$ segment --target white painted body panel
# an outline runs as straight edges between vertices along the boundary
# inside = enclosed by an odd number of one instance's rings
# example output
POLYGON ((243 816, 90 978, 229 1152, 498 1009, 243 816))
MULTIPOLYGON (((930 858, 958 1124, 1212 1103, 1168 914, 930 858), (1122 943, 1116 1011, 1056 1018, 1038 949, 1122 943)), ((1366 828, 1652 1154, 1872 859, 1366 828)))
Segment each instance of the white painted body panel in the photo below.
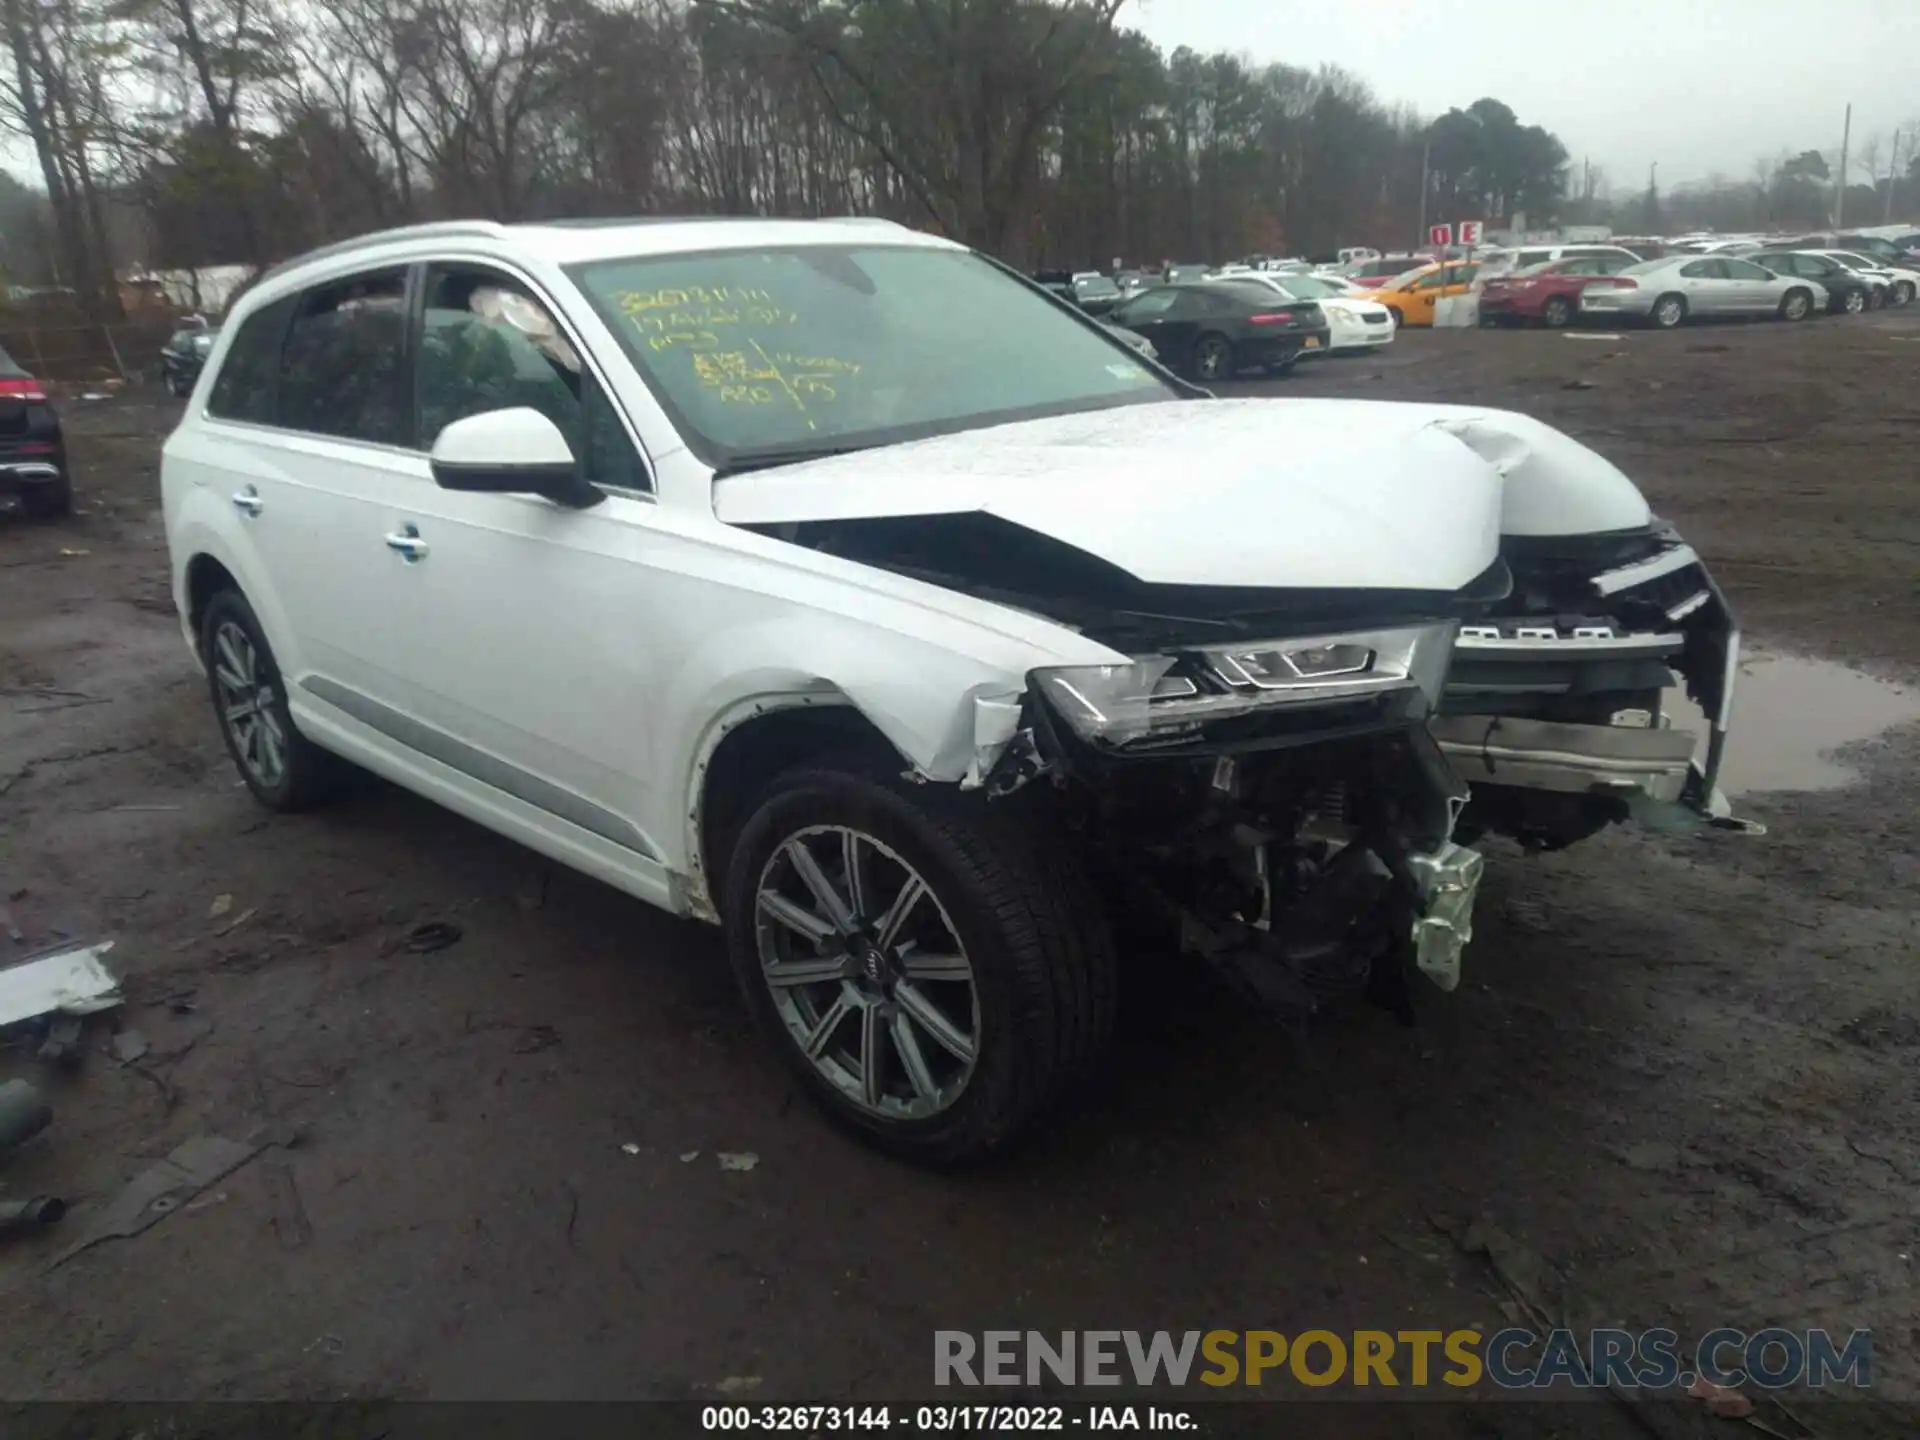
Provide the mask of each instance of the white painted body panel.
POLYGON ((1053 621, 740 528, 797 519, 987 511, 1095 554, 1150 583, 1454 590, 1492 563, 1501 533, 1564 533, 1645 523, 1646 506, 1623 476, 1577 443, 1522 417, 1460 407, 1307 400, 1173 401, 1011 425, 720 480, 692 453, 561 266, 598 255, 771 243, 944 243, 883 226, 768 222, 582 231, 461 225, 425 228, 265 278, 225 328, 185 417, 165 447, 161 487, 176 604, 187 615, 189 566, 202 555, 225 567, 246 594, 280 663, 297 726, 324 746, 561 861, 672 910, 712 916, 696 818, 705 762, 728 727, 759 709, 811 703, 856 706, 926 779, 958 783, 976 761, 975 698, 1018 694, 1035 666, 1118 663, 1126 657, 1053 621), (434 485, 425 454, 208 418, 205 395, 246 312, 296 289, 371 266, 432 259, 499 264, 541 293, 627 417, 653 485, 577 511, 525 496, 455 493, 434 485), (620 821, 627 844, 392 739, 394 724, 431 732, 620 821), (409 528, 427 548, 412 560, 387 542, 409 528), (251 515, 232 502, 250 485, 260 505, 251 515))

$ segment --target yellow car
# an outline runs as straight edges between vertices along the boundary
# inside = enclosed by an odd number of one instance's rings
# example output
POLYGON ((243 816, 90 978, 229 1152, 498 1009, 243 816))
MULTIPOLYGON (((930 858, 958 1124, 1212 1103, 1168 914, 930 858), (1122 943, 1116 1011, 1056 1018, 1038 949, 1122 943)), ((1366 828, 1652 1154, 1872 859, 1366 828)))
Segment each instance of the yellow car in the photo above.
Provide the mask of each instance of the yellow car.
POLYGON ((1479 267, 1478 261, 1452 261, 1441 264, 1433 264, 1412 271, 1371 290, 1368 297, 1393 309, 1398 325, 1430 326, 1434 323, 1435 305, 1439 298, 1468 294, 1479 267))

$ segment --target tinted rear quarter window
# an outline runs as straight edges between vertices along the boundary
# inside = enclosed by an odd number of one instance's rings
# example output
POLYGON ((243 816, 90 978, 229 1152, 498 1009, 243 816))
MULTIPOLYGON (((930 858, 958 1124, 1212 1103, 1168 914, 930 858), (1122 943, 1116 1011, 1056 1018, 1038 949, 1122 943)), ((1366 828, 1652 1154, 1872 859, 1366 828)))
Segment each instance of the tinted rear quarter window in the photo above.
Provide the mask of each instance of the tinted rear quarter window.
POLYGON ((341 438, 393 445, 406 444, 410 436, 404 360, 407 324, 404 271, 395 271, 317 288, 301 296, 281 353, 276 421, 282 427, 341 438))
POLYGON ((218 372, 207 405, 208 414, 217 418, 273 424, 276 383, 281 347, 295 302, 291 297, 267 305, 247 317, 235 335, 218 372))

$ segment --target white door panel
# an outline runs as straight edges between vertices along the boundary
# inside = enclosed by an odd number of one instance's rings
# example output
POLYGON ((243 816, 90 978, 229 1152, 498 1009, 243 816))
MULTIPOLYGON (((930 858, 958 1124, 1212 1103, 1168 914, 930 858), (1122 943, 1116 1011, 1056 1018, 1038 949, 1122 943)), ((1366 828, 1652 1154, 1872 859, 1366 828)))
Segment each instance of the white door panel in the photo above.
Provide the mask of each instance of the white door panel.
POLYGON ((618 495, 589 510, 573 511, 533 497, 452 492, 428 483, 406 506, 391 505, 363 526, 366 546, 387 561, 381 587, 396 656, 389 703, 429 732, 422 744, 451 739, 457 768, 641 854, 658 855, 658 846, 635 822, 648 809, 647 732, 661 599, 648 555, 663 542, 651 533, 654 504, 618 495), (426 552, 413 561, 388 548, 385 537, 412 528, 426 552))

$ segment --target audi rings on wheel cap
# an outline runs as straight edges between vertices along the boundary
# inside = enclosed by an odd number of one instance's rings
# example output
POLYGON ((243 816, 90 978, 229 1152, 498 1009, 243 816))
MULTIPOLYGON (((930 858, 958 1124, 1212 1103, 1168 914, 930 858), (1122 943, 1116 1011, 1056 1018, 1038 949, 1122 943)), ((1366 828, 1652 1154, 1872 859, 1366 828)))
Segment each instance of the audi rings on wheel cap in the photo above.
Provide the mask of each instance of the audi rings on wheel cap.
POLYGON ((879 840, 850 826, 820 825, 797 831, 776 847, 761 870, 755 901, 755 944, 776 1015, 813 1069, 851 1103, 872 1116, 890 1120, 922 1120, 942 1113, 958 1101, 974 1071, 981 1030, 980 1003, 971 961, 945 908, 916 868, 879 840))

